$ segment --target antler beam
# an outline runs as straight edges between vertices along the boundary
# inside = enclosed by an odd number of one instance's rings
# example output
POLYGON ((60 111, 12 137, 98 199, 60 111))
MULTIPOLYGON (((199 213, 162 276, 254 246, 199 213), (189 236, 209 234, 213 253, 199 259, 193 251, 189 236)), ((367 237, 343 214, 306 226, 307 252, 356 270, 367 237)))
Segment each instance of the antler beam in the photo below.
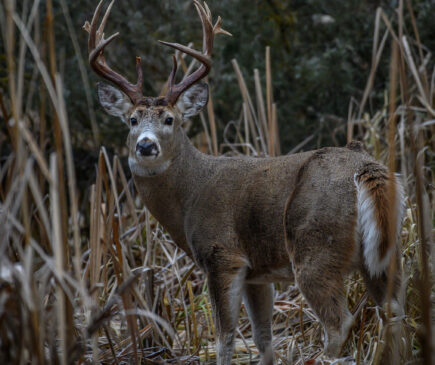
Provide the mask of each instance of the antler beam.
POLYGON ((89 34, 88 44, 89 58, 89 62, 92 68, 96 73, 119 87, 131 100, 134 104, 138 104, 143 97, 142 89, 143 81, 143 74, 141 66, 141 57, 136 57, 137 84, 130 83, 127 79, 110 68, 106 62, 104 54, 105 47, 115 39, 119 35, 119 31, 108 38, 104 40, 104 29, 108 19, 114 0, 111 1, 104 15, 101 23, 97 31, 97 25, 104 0, 101 0, 98 5, 94 13, 91 23, 90 25, 88 21, 85 22, 84 28, 89 34))
POLYGON ((174 64, 169 78, 168 89, 167 93, 165 97, 167 101, 170 105, 174 105, 181 94, 197 82, 205 77, 210 71, 212 64, 212 59, 211 59, 215 34, 225 34, 231 36, 231 34, 221 28, 222 20, 220 16, 213 27, 211 13, 205 1, 203 7, 198 0, 193 0, 195 6, 201 20, 203 32, 203 51, 202 53, 198 51, 177 43, 172 43, 163 41, 159 41, 160 43, 178 50, 191 56, 201 62, 201 66, 195 71, 178 84, 175 84, 175 76, 177 68, 177 62, 174 56, 174 64))

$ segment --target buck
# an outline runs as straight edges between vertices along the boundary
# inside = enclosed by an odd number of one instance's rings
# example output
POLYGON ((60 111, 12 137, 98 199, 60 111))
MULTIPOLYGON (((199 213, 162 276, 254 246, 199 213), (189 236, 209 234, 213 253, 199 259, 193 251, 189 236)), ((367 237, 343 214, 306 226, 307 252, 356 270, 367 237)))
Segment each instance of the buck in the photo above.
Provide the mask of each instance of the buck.
POLYGON ((119 33, 104 39, 103 31, 113 2, 109 5, 99 28, 97 24, 102 8, 103 0, 96 8, 91 24, 86 23, 85 28, 89 33, 89 63, 98 75, 116 85, 98 84, 98 96, 102 107, 111 115, 119 117, 130 129, 127 141, 129 152, 129 164, 137 190, 146 207, 170 234, 176 244, 190 256, 206 275, 215 319, 218 364, 231 364, 234 338, 242 297, 251 322, 254 341, 259 351, 261 364, 273 364, 271 319, 273 307, 273 281, 294 281, 323 326, 325 333, 325 354, 332 357, 339 355, 353 321, 346 304, 343 281, 348 274, 357 269, 361 272, 369 292, 378 305, 383 305, 386 297, 389 263, 395 259, 397 269, 393 278, 392 308, 397 312, 403 311, 399 293, 401 278, 399 261, 398 234, 401 225, 403 192, 396 178, 390 176, 386 167, 376 161, 355 142, 344 148, 329 148, 272 158, 238 157, 216 157, 201 153, 191 144, 183 128, 185 121, 200 112, 208 100, 208 85, 199 82, 210 72, 214 38, 218 33, 229 34, 221 28, 221 18, 213 25, 210 11, 206 4, 193 1, 202 23, 203 35, 203 52, 175 43, 160 42, 197 59, 201 65, 183 80, 176 84, 177 61, 174 57, 166 94, 158 97, 144 97, 142 91, 143 77, 140 57, 136 58, 137 83, 133 84, 108 66, 103 52, 119 33))

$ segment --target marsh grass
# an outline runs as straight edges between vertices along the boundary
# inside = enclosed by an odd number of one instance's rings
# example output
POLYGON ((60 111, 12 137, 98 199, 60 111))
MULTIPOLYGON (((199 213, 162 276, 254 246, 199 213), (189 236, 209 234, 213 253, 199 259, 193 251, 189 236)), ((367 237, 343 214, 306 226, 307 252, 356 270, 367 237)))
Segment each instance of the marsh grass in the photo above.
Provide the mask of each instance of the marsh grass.
MULTIPOLYGON (((96 169, 96 178, 87 195, 78 190, 73 154, 66 104, 62 90, 62 77, 57 70, 58 57, 53 36, 51 0, 27 2, 22 14, 17 14, 13 0, 6 0, 2 9, 2 38, 6 42, 9 89, 1 92, 0 105, 5 126, 2 130, 1 143, 6 144, 8 152, 1 160, 0 175, 0 363, 66 364, 71 363, 207 363, 216 359, 212 313, 204 277, 192 261, 174 245, 170 237, 142 204, 118 157, 111 157, 103 146, 100 152, 96 169), (34 77, 30 82, 24 78, 24 62, 31 62, 34 77), (46 35, 40 32, 40 17, 46 18, 46 35), (46 14, 40 15, 40 3, 45 3, 46 14)), ((348 138, 362 140, 370 153, 385 163, 396 162, 407 192, 406 214, 401 235, 401 262, 405 275, 406 318, 393 319, 371 302, 357 273, 347 280, 346 291, 349 306, 356 320, 344 349, 342 363, 368 364, 379 363, 384 341, 388 341, 388 325, 393 320, 403 321, 409 346, 404 364, 431 363, 433 356, 431 330, 434 295, 431 272, 434 262, 434 253, 430 251, 433 215, 433 136, 435 114, 433 100, 435 83, 429 51, 421 44, 410 4, 400 1, 396 19, 388 19, 380 8, 376 15, 372 67, 362 100, 349 108, 348 120, 344 124, 348 138), (370 115, 366 110, 380 58, 388 56, 385 45, 394 42, 397 55, 391 58, 391 69, 396 81, 385 94, 385 106, 370 115), (405 32, 403 17, 405 10, 411 18, 411 27, 405 32)), ((194 140, 207 153, 232 155, 275 156, 281 153, 278 135, 277 106, 274 102, 270 50, 265 49, 266 70, 254 70, 254 85, 248 85, 236 60, 233 65, 243 102, 239 119, 226 125, 220 146, 212 105, 201 116, 203 131, 194 140)), ((277 283, 273 316, 274 348, 277 361, 283 364, 330 364, 322 355, 322 327, 295 287, 277 283)), ((247 364, 255 360, 257 354, 246 312, 242 306, 234 355, 234 363, 247 364)), ((295 147, 292 152, 301 151, 313 135, 295 147)), ((82 72, 85 95, 89 92, 86 72, 82 72)), ((89 101, 89 119, 95 120, 93 107, 89 101)), ((185 73, 193 68, 182 59, 185 73)), ((68 16, 67 2, 62 1, 64 15, 68 16)), ((93 124, 94 138, 98 142, 98 128, 93 124)))

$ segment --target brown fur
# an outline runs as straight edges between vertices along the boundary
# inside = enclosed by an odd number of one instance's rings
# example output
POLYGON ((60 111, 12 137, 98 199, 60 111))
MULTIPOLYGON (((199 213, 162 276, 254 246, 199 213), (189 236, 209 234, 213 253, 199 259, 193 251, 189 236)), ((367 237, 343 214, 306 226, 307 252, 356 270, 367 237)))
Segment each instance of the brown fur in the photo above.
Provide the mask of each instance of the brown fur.
POLYGON ((159 97, 143 97, 135 106, 137 107, 144 106, 148 108, 152 107, 165 106, 169 106, 167 99, 163 96, 159 97))

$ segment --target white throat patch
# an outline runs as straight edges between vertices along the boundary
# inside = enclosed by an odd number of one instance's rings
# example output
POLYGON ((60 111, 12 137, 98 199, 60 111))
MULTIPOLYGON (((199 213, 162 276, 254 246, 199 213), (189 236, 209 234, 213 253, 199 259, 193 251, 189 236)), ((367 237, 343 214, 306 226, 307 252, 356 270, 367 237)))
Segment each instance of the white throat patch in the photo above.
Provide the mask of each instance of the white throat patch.
POLYGON ((135 158, 129 157, 128 160, 129 166, 131 171, 133 175, 137 175, 143 177, 150 177, 158 175, 164 172, 170 165, 170 161, 166 161, 159 165, 151 166, 145 166, 138 163, 135 158))

